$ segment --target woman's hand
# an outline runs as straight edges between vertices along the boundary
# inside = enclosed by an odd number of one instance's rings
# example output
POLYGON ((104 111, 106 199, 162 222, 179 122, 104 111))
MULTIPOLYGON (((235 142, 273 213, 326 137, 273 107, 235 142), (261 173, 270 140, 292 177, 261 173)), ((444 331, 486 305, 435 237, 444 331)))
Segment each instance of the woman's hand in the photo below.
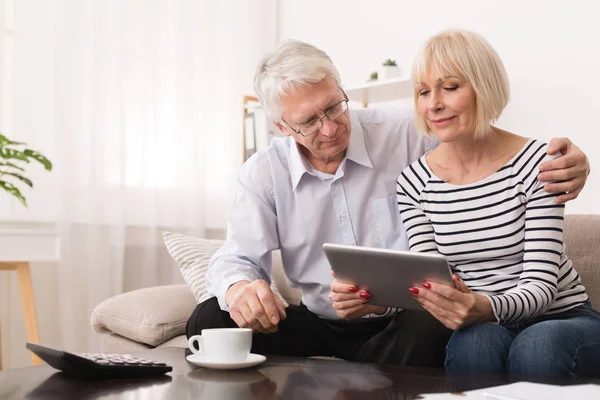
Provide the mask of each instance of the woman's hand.
POLYGON ((539 181, 555 181, 557 182, 545 185, 544 190, 551 193, 562 192, 567 193, 560 196, 556 199, 556 203, 564 203, 570 200, 577 198, 584 186, 590 171, 590 166, 587 156, 567 138, 553 138, 550 142, 547 149, 547 154, 553 154, 559 151, 564 155, 553 160, 542 163, 539 168, 541 173, 537 176, 539 181))
POLYGON ((453 275, 453 279, 456 289, 443 284, 432 282, 426 282, 422 284, 422 288, 413 287, 409 289, 414 298, 431 314, 448 328, 454 330, 458 330, 476 323, 483 322, 491 322, 496 320, 489 300, 484 296, 471 291, 458 276, 453 275))
POLYGON ((329 297, 333 302, 333 307, 340 318, 348 320, 358 318, 371 313, 382 314, 388 309, 382 306, 374 306, 367 303, 371 300, 372 295, 365 290, 361 290, 357 287, 353 285, 336 280, 334 280, 330 286, 331 290, 329 297))

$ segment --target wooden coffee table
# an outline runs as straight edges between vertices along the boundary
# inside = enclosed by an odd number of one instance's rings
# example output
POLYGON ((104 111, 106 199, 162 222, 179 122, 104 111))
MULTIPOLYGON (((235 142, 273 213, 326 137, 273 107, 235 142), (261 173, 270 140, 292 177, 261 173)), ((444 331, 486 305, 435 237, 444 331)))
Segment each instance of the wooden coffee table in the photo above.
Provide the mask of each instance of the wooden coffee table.
MULTIPOLYGON (((139 398, 150 399, 284 399, 288 398, 301 399, 416 399, 421 392, 457 392, 510 383, 510 379, 505 375, 471 374, 449 376, 442 370, 422 368, 373 365, 326 359, 312 359, 275 356, 268 356, 266 362, 253 369, 233 371, 219 371, 199 368, 185 361, 185 350, 181 348, 162 348, 133 354, 167 363, 174 368, 172 373, 163 376, 144 379, 102 380, 86 380, 67 376, 46 365, 0 372, 0 399, 53 399, 57 398, 76 399, 95 399, 100 397, 111 399, 139 398)), ((558 384, 557 380, 546 382, 537 382, 558 384)))

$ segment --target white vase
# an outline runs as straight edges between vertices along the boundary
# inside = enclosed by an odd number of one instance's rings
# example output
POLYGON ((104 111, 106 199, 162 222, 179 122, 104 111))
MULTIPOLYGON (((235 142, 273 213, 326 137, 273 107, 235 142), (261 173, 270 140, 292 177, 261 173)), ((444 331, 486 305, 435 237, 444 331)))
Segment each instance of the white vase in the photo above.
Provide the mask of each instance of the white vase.
POLYGON ((378 74, 378 79, 383 80, 385 80, 400 77, 401 75, 401 70, 399 67, 395 66, 382 66, 378 74))

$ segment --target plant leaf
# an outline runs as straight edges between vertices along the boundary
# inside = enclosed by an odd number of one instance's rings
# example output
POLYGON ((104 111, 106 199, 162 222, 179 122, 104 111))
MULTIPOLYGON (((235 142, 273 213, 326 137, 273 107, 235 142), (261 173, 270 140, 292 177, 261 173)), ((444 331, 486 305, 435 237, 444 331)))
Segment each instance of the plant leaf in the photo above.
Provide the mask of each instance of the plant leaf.
POLYGON ((23 172, 25 171, 25 169, 11 162, 7 162, 9 161, 5 162, 0 162, 0 167, 11 167, 15 169, 19 170, 23 172))
POLYGON ((0 146, 0 157, 6 159, 16 159, 29 163, 29 161, 27 155, 23 152, 17 149, 9 148, 1 148, 0 146))
POLYGON ((18 179, 28 185, 28 186, 33 188, 33 184, 31 180, 27 178, 22 175, 16 173, 10 172, 2 172, 4 173, 0 173, 0 176, 4 176, 7 175, 12 176, 18 179))
POLYGON ((27 157, 32 158, 42 164, 46 170, 51 171, 52 169, 52 163, 44 156, 40 153, 36 151, 28 149, 27 148, 24 152, 24 153, 27 157))
POLYGON ((19 189, 12 184, 11 183, 0 180, 0 187, 15 197, 26 207, 27 207, 26 199, 25 198, 21 193, 19 189))
POLYGON ((20 142, 16 142, 9 139, 7 137, 0 133, 0 147, 2 147, 6 145, 25 145, 25 143, 20 142))

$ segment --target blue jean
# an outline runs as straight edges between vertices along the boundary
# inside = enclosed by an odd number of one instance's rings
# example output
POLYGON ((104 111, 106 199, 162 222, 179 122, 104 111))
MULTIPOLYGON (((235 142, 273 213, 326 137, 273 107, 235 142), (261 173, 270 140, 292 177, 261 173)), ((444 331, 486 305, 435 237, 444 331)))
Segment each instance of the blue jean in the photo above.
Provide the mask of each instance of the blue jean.
POLYGON ((517 323, 504 325, 488 323, 479 323, 454 332, 447 346, 445 366, 448 372, 466 371, 507 372, 512 375, 529 376, 600 377, 600 314, 587 303, 561 313, 545 315, 517 323))

